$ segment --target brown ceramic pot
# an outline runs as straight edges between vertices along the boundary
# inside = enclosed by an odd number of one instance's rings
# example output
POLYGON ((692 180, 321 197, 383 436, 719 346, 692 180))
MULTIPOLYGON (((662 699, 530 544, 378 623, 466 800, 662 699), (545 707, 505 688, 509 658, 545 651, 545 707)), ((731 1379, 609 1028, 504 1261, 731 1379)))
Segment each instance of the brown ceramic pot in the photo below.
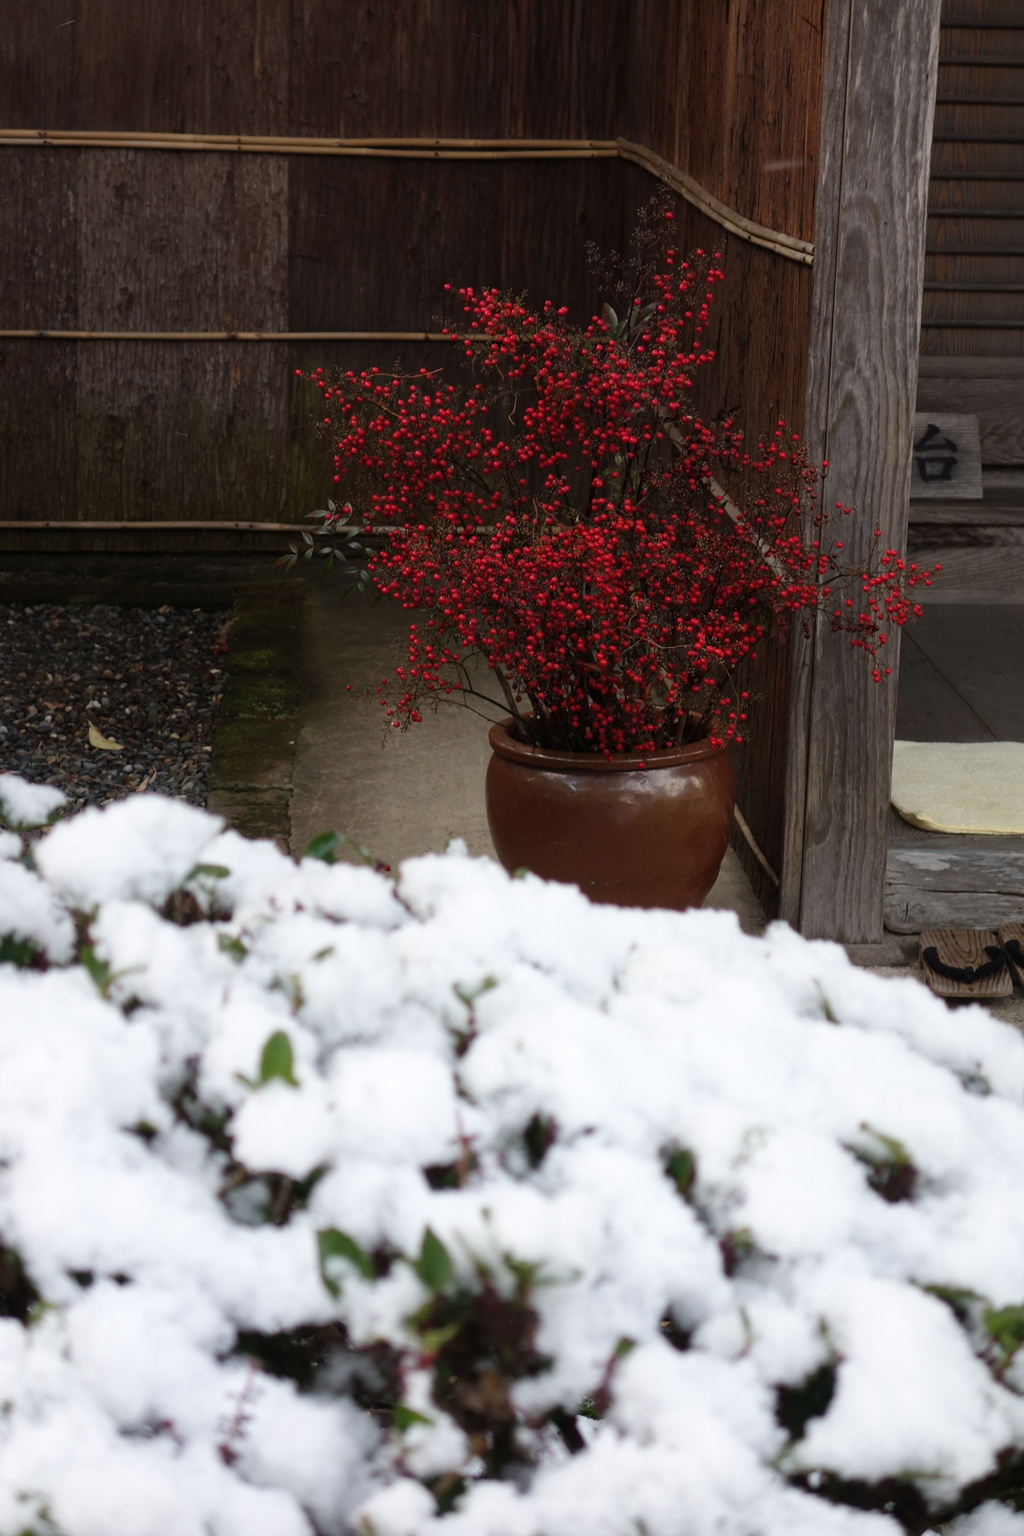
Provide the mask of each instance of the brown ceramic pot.
POLYGON ((679 909, 700 904, 712 886, 727 848, 734 810, 734 781, 727 753, 705 741, 649 754, 604 755, 542 749, 516 740, 510 733, 511 719, 493 726, 489 736, 492 752, 485 785, 489 828, 499 860, 510 872, 523 867, 545 878, 575 884, 594 901, 629 906, 679 909))

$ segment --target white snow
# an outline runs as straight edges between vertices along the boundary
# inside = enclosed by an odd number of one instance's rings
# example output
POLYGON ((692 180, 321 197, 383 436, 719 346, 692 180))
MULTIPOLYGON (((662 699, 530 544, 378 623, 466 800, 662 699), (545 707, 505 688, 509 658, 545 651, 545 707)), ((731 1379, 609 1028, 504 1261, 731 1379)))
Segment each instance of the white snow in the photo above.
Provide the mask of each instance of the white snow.
MULTIPOLYGON (((977 1009, 952 1014, 914 982, 886 982, 852 967, 838 946, 807 943, 777 924, 763 941, 744 937, 731 915, 594 908, 576 890, 508 876, 462 849, 405 863, 395 882, 368 869, 293 861, 176 802, 141 796, 56 824, 28 851, 9 833, 0 847, 0 1006, 0 1531, 92 1536, 710 1536, 898 1536, 899 1516, 871 1486, 902 1487, 937 1521, 962 1507, 963 1490, 1024 1453, 1024 1234, 1024 1039, 977 1009), (479 1348, 470 1387, 517 1421, 518 1460, 502 1478, 485 1475, 487 1447, 454 1399, 438 1400, 434 1361, 467 1317, 500 1319, 525 1368, 510 1373, 499 1343, 479 1348), (260 1337, 297 1331, 320 1344, 313 1379, 291 1380, 260 1337), (208 917, 178 927, 166 899, 185 883, 208 917), (582 1448, 570 1455, 548 1416, 558 1410, 579 1426, 582 1448), (851 1483, 868 1490, 867 1509, 845 1501, 851 1483)), ((981 1494, 956 1536, 1024 1536, 1024 1516, 981 1494)), ((0 792, 8 822, 43 824, 55 801, 4 775, 0 792)))
POLYGON ((16 830, 27 830, 45 825, 51 816, 66 803, 66 797, 54 786, 31 784, 13 774, 0 772, 0 816, 16 830))

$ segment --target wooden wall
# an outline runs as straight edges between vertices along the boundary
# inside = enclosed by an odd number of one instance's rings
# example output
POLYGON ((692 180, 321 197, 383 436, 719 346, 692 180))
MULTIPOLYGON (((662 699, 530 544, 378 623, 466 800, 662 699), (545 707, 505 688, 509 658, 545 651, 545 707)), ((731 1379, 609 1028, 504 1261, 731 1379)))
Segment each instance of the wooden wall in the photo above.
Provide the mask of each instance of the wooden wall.
MULTIPOLYGON (((825 0, 387 0, 183 0, 147 7, 130 0, 12 0, 0 36, 1 126, 286 135, 626 138, 651 148, 744 216, 803 240, 813 239, 825 0)), ((455 317, 442 285, 494 284, 560 298, 583 318, 599 298, 585 269, 584 242, 622 248, 634 213, 659 184, 625 160, 465 163, 116 150, 0 148, 6 194, 0 209, 0 326, 84 329, 426 330, 455 317)), ((391 362, 396 348, 386 344, 0 341, 0 519, 300 520, 327 492, 327 461, 309 426, 310 390, 294 379, 294 368, 391 362)), ((811 275, 809 268, 733 237, 679 199, 680 244, 723 251, 726 276, 715 319, 718 362, 699 377, 699 404, 708 414, 734 408, 755 437, 782 414, 799 430, 803 422, 811 275)), ((781 868, 787 705, 785 647, 770 644, 747 682, 757 697, 757 723, 736 758, 742 808, 770 862, 781 868)), ((439 344, 402 345, 406 363, 438 362, 439 344)), ((770 908, 776 890, 743 846, 750 874, 770 908)))
MULTIPOLYGON (((650 193, 652 178, 631 165, 602 161, 507 164, 335 159, 140 150, 0 147, 6 197, 0 203, 0 328, 374 330, 430 329, 452 314, 443 283, 492 283, 560 295, 590 312, 583 243, 622 244, 632 209, 650 193)), ((139 6, 127 0, 13 0, 0 31, 0 91, 6 127, 299 135, 608 137, 623 112, 630 79, 622 64, 631 11, 628 0, 605 0, 602 6, 462 0, 352 0, 328 7, 312 0, 177 0, 173 6, 139 6)), ((318 344, 0 340, 0 519, 299 519, 323 496, 323 464, 308 432, 309 390, 294 383, 294 367, 378 361, 379 348, 318 344)), ((408 363, 438 359, 435 347, 402 349, 408 363)))
MULTIPOLYGON (((805 241, 813 241, 826 0, 723 0, 717 5, 683 4, 668 9, 658 0, 642 0, 636 50, 637 68, 659 61, 649 77, 650 90, 634 92, 629 130, 623 135, 650 147, 689 174, 722 202, 761 224, 805 241)), ((706 415, 734 407, 751 438, 770 431, 781 415, 798 432, 804 427, 812 269, 732 236, 684 202, 679 209, 681 245, 723 250, 726 281, 719 287, 712 336, 718 354, 714 364, 697 373, 696 395, 706 415)), ((804 647, 802 635, 789 643, 764 642, 757 662, 742 680, 754 698, 747 741, 733 751, 739 803, 769 864, 781 875, 786 855, 784 804, 788 754, 790 645, 804 647)), ((741 839, 736 848, 769 916, 778 912, 779 891, 741 839)))

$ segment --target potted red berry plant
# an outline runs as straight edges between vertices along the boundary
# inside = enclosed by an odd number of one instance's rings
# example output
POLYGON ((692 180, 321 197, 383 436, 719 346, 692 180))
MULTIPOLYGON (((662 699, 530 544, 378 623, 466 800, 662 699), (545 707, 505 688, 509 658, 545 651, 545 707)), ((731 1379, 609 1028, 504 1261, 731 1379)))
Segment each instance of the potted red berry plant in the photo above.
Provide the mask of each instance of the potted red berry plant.
POLYGON ((383 693, 390 724, 403 729, 443 699, 497 712, 487 784, 488 817, 501 862, 578 884, 597 900, 674 908, 701 902, 713 882, 726 848, 733 814, 733 782, 725 747, 741 740, 749 700, 736 675, 767 635, 822 612, 868 656, 877 681, 887 628, 916 614, 909 590, 927 575, 906 569, 896 551, 879 549, 871 567, 844 568, 841 541, 826 542, 827 516, 817 496, 822 474, 781 422, 752 450, 732 418, 702 419, 691 404, 693 376, 713 355, 704 342, 720 258, 699 251, 686 261, 665 244, 672 214, 663 205, 642 215, 630 259, 613 264, 611 302, 585 326, 549 302, 538 310, 497 290, 460 290, 467 322, 451 338, 466 360, 451 378, 443 371, 314 374, 332 443, 337 500, 321 515, 322 554, 357 562, 357 579, 414 612, 407 658, 383 693), (342 530, 365 542, 337 545, 342 530))

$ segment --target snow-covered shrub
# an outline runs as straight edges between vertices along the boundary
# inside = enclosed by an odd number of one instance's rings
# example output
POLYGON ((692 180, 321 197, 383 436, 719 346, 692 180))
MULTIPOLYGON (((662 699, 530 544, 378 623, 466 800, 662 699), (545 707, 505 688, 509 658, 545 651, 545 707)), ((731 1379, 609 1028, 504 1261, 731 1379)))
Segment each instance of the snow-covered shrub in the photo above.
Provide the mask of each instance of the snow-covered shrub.
MULTIPOLYGON (((1021 1536, 1012 1496, 1024 1479, 1024 1042, 980 1011, 950 1013, 914 982, 886 982, 851 967, 839 947, 806 943, 779 925, 763 941, 743 937, 730 914, 630 912, 591 906, 577 893, 455 854, 408 861, 394 882, 370 869, 286 857, 181 804, 141 795, 30 836, 0 832, 0 1529, 4 1536, 290 1536, 357 1531, 382 1536, 885 1536, 953 1520, 970 1536, 1021 1536)), ((45 822, 54 797, 0 776, 8 826, 45 822)))

